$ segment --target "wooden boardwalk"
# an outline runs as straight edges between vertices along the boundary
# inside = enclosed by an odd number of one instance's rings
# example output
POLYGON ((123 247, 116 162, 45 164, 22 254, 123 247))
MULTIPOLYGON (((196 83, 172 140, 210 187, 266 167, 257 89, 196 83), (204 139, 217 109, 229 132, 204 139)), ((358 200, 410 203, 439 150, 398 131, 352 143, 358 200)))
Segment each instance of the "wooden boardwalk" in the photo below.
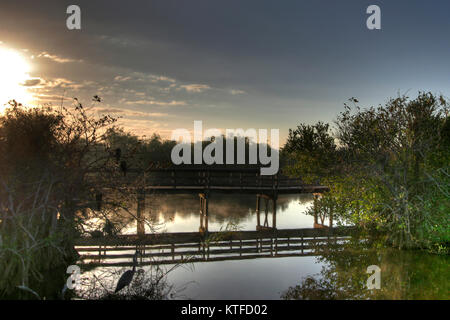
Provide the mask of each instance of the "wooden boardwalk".
POLYGON ((141 192, 150 193, 205 193, 209 192, 226 193, 269 194, 323 193, 330 190, 327 186, 316 184, 306 184, 299 179, 290 178, 279 174, 268 176, 260 175, 260 170, 248 168, 244 169, 228 168, 200 168, 192 167, 187 168, 151 169, 144 171, 130 169, 124 177, 124 181, 138 176, 143 179, 140 188, 141 192))
POLYGON ((317 255, 317 249, 332 243, 340 243, 348 240, 354 228, 350 227, 339 227, 341 228, 307 229, 291 229, 279 230, 275 229, 263 231, 232 231, 203 233, 199 232, 170 233, 137 235, 124 235, 113 237, 91 238, 81 238, 76 241, 76 248, 80 255, 83 266, 130 266, 135 249, 142 253, 141 265, 186 263, 267 258, 317 255))
MULTIPOLYGON (((313 193, 316 199, 322 193, 329 191, 328 187, 320 185, 307 185, 299 179, 293 179, 280 175, 262 176, 259 169, 213 168, 192 168, 153 169, 144 171, 128 170, 123 177, 123 183, 117 180, 115 187, 123 185, 128 192, 137 192, 137 234, 95 238, 81 238, 76 241, 76 249, 81 254, 82 265, 95 266, 130 266, 135 250, 142 252, 142 264, 166 264, 260 258, 265 257, 277 257, 315 255, 317 246, 348 239, 352 228, 325 228, 323 217, 320 225, 316 214, 314 224, 321 228, 280 230, 276 228, 277 200, 279 194, 313 193), (163 193, 176 194, 183 193, 198 194, 200 201, 200 221, 199 232, 151 234, 145 234, 142 216, 145 209, 145 194, 163 193), (211 194, 216 193, 243 193, 256 195, 256 214, 257 220, 256 231, 208 232, 209 203, 211 194), (268 215, 270 202, 272 202, 272 222, 269 226, 268 215), (133 182, 137 176, 140 184, 135 186, 133 182), (263 222, 261 216, 262 210, 265 215, 263 222)), ((332 217, 330 216, 330 227, 332 227, 332 217)))

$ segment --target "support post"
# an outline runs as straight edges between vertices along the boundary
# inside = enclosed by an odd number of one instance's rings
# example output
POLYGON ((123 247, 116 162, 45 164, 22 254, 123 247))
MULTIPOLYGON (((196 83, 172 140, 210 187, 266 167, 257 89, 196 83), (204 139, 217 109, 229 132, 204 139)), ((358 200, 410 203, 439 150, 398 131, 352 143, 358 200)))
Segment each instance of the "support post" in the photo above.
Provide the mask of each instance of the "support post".
POLYGON ((258 194, 257 197, 257 228, 256 226, 257 231, 266 230, 272 230, 276 229, 276 213, 277 199, 277 195, 275 192, 272 196, 265 194, 258 194), (263 198, 265 207, 264 210, 265 215, 264 217, 264 221, 261 226, 261 222, 260 217, 261 208, 260 204, 261 198, 263 198), (268 217, 269 211, 269 203, 272 202, 272 223, 270 227, 269 225, 268 217))
POLYGON ((204 206, 205 210, 205 231, 208 232, 208 222, 209 214, 208 207, 209 203, 208 198, 208 194, 205 194, 204 206))
POLYGON ((144 190, 140 189, 139 191, 138 189, 137 202, 137 232, 138 236, 141 236, 145 234, 145 228, 144 221, 143 217, 145 209, 145 194, 144 190))
POLYGON ((273 205, 273 209, 272 224, 272 228, 275 229, 276 229, 276 216, 277 200, 277 196, 275 195, 272 200, 273 205))
POLYGON ((269 199, 267 198, 265 198, 265 212, 264 227, 268 227, 268 209, 269 199))
POLYGON ((199 194, 200 206, 199 214, 200 218, 200 231, 201 233, 204 228, 203 221, 203 197, 200 195, 199 194))
POLYGON ((199 232, 208 232, 208 215, 209 217, 208 210, 208 193, 201 193, 199 194, 200 200, 200 225, 199 232))
POLYGON ((259 194, 257 194, 256 197, 256 208, 257 224, 257 230, 259 226, 260 228, 260 200, 261 198, 259 194))

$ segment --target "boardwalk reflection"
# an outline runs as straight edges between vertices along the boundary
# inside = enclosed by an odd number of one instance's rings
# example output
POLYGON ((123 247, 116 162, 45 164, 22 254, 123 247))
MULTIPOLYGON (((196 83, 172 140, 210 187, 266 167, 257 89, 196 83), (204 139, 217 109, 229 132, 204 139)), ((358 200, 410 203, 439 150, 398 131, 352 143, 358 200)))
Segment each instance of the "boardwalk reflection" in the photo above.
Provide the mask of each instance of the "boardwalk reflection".
POLYGON ((134 235, 126 235, 114 237, 107 237, 95 239, 91 238, 79 239, 76 247, 81 256, 82 264, 86 266, 129 266, 135 250, 139 250, 142 254, 142 265, 161 264, 176 264, 183 263, 268 258, 317 255, 317 250, 323 246, 327 246, 331 243, 340 244, 349 240, 353 228, 347 227, 342 227, 333 229, 297 229, 254 231, 232 231, 204 233, 200 232, 180 233, 150 234, 142 236, 134 235))

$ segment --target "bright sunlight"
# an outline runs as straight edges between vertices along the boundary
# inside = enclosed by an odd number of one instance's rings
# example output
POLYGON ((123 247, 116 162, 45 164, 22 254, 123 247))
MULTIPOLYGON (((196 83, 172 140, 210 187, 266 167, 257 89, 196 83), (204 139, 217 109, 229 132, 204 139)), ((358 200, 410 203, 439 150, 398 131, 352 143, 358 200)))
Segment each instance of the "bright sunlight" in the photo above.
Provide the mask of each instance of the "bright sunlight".
POLYGON ((14 50, 0 46, 0 110, 3 110, 6 103, 12 99, 22 103, 27 103, 32 99, 31 95, 27 90, 27 88, 22 85, 29 77, 30 66, 20 53, 14 50))

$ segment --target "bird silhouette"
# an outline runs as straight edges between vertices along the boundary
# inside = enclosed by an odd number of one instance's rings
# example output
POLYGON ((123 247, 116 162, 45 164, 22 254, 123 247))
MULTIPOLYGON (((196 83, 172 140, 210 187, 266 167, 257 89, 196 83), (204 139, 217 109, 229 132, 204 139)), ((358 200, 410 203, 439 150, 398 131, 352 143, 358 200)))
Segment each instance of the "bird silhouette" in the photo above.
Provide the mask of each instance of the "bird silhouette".
POLYGON ((115 149, 115 158, 117 163, 120 161, 121 157, 121 150, 122 149, 119 148, 115 149))
POLYGON ((102 208, 102 197, 103 197, 102 193, 98 193, 95 195, 96 201, 96 205, 97 211, 100 211, 102 208))
POLYGON ((126 176, 127 170, 128 169, 127 166, 127 162, 125 161, 121 161, 120 164, 120 168, 124 175, 125 176, 126 176))
POLYGON ((137 250, 133 257, 133 266, 132 270, 128 270, 124 273, 122 275, 119 279, 116 286, 115 293, 119 292, 121 290, 126 287, 131 283, 133 278, 136 271, 137 260, 137 256, 141 254, 137 250))
POLYGON ((61 290, 60 294, 60 298, 61 300, 65 300, 65 295, 67 291, 68 288, 66 283, 65 283, 62 290, 61 290))

